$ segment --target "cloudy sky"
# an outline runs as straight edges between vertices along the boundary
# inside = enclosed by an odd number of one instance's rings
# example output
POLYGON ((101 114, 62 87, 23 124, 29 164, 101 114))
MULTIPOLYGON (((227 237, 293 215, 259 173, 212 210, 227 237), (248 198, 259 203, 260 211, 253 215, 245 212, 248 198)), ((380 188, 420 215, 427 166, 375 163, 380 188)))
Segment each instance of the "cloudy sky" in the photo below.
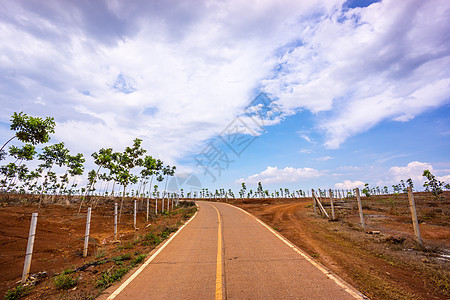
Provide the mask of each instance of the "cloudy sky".
MULTIPOLYGON (((82 152, 87 156, 105 146, 120 151, 138 136, 150 154, 178 167, 179 175, 194 174, 204 187, 237 189, 244 180, 251 188, 260 180, 265 188, 285 187, 299 189, 323 187, 353 187, 364 182, 374 185, 390 185, 410 177, 420 186, 422 170, 426 169, 450 183, 450 2, 446 0, 370 1, 366 0, 280 1, 267 0, 251 1, 158 1, 21 1, 5 0, 0 3, 0 139, 6 141, 11 135, 9 120, 13 112, 21 111, 34 116, 53 116, 57 124, 51 143, 63 141, 72 153, 82 152)), ((90 169, 95 166, 89 158, 86 167, 90 169)))

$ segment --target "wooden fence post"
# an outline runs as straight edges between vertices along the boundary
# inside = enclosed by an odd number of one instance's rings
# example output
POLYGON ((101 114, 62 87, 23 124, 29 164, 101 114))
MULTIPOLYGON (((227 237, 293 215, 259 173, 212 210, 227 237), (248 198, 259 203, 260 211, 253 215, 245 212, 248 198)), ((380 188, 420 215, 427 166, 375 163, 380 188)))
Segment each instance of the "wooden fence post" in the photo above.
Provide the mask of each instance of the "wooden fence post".
POLYGON ((137 229, 136 224, 137 207, 137 202, 138 201, 134 200, 134 227, 135 231, 137 229))
POLYGON ((358 206, 359 212, 361 223, 361 225, 364 231, 366 231, 366 228, 364 220, 364 216, 363 214, 361 201, 360 196, 359 188, 355 188, 356 192, 358 206))
POLYGON ((415 237, 417 242, 422 245, 423 244, 420 233, 419 226, 415 204, 414 197, 412 190, 412 189, 409 185, 407 189, 408 191, 408 195, 411 213, 412 220, 413 224, 415 237))
POLYGON ((114 203, 114 240, 117 241, 117 228, 118 224, 117 220, 118 210, 118 203, 114 203))
POLYGON ((314 214, 316 217, 317 213, 316 204, 316 200, 314 194, 314 190, 312 189, 313 204, 314 214))
POLYGON ((86 228, 85 237, 84 246, 83 257, 85 257, 87 256, 88 248, 89 234, 90 230, 91 212, 91 207, 88 208, 87 217, 86 228))
POLYGON ((147 198, 147 204, 146 215, 146 219, 148 223, 149 213, 149 198, 147 198))
POLYGON ((29 275, 30 269, 33 250, 35 235, 37 221, 38 213, 32 213, 32 217, 30 227, 28 241, 25 259, 21 283, 22 282, 23 285, 26 281, 29 275))
POLYGON ((333 195, 331 189, 329 189, 329 194, 331 207, 332 213, 332 220, 336 219, 335 218, 335 213, 333 199, 333 195))

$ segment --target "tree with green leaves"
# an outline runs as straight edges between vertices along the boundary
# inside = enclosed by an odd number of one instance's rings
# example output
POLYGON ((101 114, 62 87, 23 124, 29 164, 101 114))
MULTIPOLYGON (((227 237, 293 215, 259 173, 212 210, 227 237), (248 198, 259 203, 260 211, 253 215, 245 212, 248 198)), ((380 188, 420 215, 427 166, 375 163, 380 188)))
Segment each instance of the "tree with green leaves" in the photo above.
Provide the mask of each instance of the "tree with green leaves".
POLYGON ((111 147, 106 149, 102 148, 97 152, 99 153, 95 152, 91 155, 94 159, 94 163, 98 165, 98 167, 97 171, 93 170, 95 172, 93 173, 89 172, 89 175, 93 175, 94 177, 93 179, 89 181, 90 184, 86 189, 85 195, 81 198, 80 204, 79 208, 78 213, 80 213, 84 199, 88 196, 91 191, 95 190, 94 186, 97 181, 97 177, 102 167, 103 167, 107 168, 110 164, 112 160, 112 155, 113 151, 111 147))
POLYGON ((138 182, 138 176, 131 173, 131 170, 136 167, 143 165, 144 160, 140 157, 145 154, 146 150, 141 147, 142 140, 137 138, 133 142, 133 147, 128 147, 121 153, 116 153, 114 156, 115 160, 115 172, 116 180, 119 184, 123 186, 123 190, 120 209, 119 216, 119 223, 121 217, 126 188, 131 182, 133 184, 138 182))
POLYGON ((443 188, 448 188, 445 182, 437 180, 437 178, 428 170, 424 170, 423 174, 422 176, 426 177, 427 181, 424 182, 423 186, 425 187, 425 191, 431 191, 436 198, 438 200, 442 200, 443 198, 441 195, 443 191, 443 188))
POLYGON ((411 190, 414 190, 414 186, 413 182, 411 178, 407 179, 406 181, 409 187, 411 187, 411 190))
POLYGON ((246 186, 244 182, 242 183, 241 184, 241 189, 239 193, 242 199, 243 198, 245 197, 246 190, 246 186))
MULTIPOLYGON (((9 181, 6 187, 6 191, 15 185, 15 182, 19 173, 24 179, 24 172, 25 168, 20 166, 24 160, 29 161, 33 159, 36 152, 35 147, 30 144, 26 144, 21 147, 11 146, 9 149, 9 154, 16 159, 13 163, 9 164, 7 168, 8 168, 9 172, 6 172, 5 183, 9 181), (16 164, 16 167, 12 166, 16 164)), ((28 168, 27 171, 28 173, 28 168)))
POLYGON ((43 153, 38 155, 39 160, 43 160, 43 164, 38 165, 44 169, 47 169, 47 173, 44 178, 44 181, 40 195, 38 209, 40 207, 42 200, 42 194, 48 190, 48 182, 50 175, 52 169, 55 164, 61 167, 67 162, 67 157, 69 150, 65 148, 64 143, 62 142, 57 144, 46 146, 42 149, 43 153))
POLYGON ((8 140, 2 147, 0 150, 1 153, 5 146, 11 141, 15 138, 21 141, 26 143, 30 143, 34 145, 48 142, 50 138, 49 134, 54 132, 55 125, 54 118, 50 117, 43 119, 39 117, 35 117, 29 116, 21 111, 18 115, 15 111, 11 118, 11 122, 10 129, 16 131, 15 135, 8 140))
POLYGON ((72 193, 72 189, 77 186, 76 185, 74 181, 75 181, 76 176, 81 176, 84 172, 84 165, 85 159, 82 153, 79 153, 74 156, 68 155, 67 160, 67 168, 68 166, 67 173, 71 176, 68 180, 68 187, 70 183, 70 179, 73 178, 73 182, 68 191, 68 193, 69 197, 72 193))
POLYGON ((362 188, 362 192, 366 197, 370 197, 370 188, 368 183, 365 183, 364 186, 363 190, 362 188))

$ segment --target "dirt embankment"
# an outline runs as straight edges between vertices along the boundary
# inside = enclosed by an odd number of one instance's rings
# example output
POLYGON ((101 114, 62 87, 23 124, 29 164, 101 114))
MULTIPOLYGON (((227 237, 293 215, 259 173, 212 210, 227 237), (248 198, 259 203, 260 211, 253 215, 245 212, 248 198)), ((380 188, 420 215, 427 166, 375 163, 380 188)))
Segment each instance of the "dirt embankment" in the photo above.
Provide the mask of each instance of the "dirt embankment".
MULTIPOLYGON (((450 193, 446 192, 443 200, 436 201, 431 194, 418 193, 416 199, 421 231, 424 242, 424 247, 414 241, 414 234, 406 195, 374 196, 362 199, 367 230, 374 232, 380 231, 380 234, 367 234, 359 227, 359 217, 354 199, 346 199, 336 207, 338 220, 333 222, 313 214, 312 199, 258 199, 233 201, 238 206, 252 213, 277 230, 287 238, 331 270, 353 285, 370 298, 375 299, 448 299, 450 295, 450 226, 450 193)), ((323 199, 326 208, 329 212, 328 200, 323 199)))
POLYGON ((10 202, 0 204, 0 292, 2 296, 9 290, 9 297, 14 298, 13 292, 18 292, 17 286, 22 274, 31 216, 32 212, 38 212, 36 235, 30 273, 43 275, 32 288, 25 288, 23 294, 29 292, 26 299, 93 299, 105 288, 120 278, 128 271, 142 262, 147 254, 191 216, 195 210, 195 206, 181 206, 170 212, 155 217, 153 202, 150 206, 150 217, 148 222, 146 216, 146 201, 138 200, 137 230, 134 229, 133 212, 134 201, 126 200, 118 230, 118 241, 114 241, 114 200, 99 200, 92 209, 92 213, 88 255, 85 259, 82 255, 86 222, 86 207, 78 214, 78 204, 64 205, 46 203, 38 211, 37 204, 23 204, 10 198, 10 202))

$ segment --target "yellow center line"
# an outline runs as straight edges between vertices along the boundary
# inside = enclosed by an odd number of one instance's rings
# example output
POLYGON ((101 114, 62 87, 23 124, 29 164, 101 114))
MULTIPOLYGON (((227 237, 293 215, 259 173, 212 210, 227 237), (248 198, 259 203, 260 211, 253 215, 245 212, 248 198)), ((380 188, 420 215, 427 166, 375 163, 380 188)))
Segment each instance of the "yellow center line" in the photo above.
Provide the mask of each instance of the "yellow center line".
POLYGON ((222 300, 222 265, 223 265, 222 260, 222 241, 221 218, 218 209, 214 206, 213 206, 217 213, 218 219, 218 240, 217 257, 216 276, 215 297, 216 300, 222 300))

